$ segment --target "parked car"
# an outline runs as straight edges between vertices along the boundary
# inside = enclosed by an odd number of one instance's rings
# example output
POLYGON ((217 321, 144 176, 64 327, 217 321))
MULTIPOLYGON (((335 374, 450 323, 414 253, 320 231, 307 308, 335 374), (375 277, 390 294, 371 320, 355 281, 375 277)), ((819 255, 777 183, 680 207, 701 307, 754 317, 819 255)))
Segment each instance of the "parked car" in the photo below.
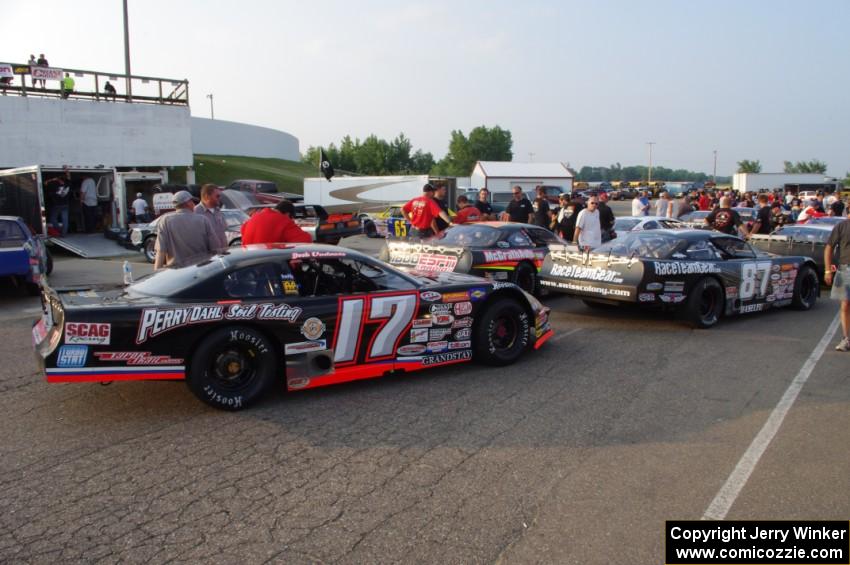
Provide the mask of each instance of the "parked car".
POLYGON ((29 294, 36 296, 40 293, 39 283, 43 274, 51 274, 53 267, 53 261, 41 237, 34 235, 22 218, 15 216, 0 216, 0 278, 11 277, 16 284, 24 286, 29 294))
POLYGON ((632 231, 636 231, 660 229, 673 229, 687 227, 684 223, 678 219, 656 216, 622 216, 615 219, 614 231, 619 235, 632 231))
POLYGON ((749 241, 756 249, 779 255, 805 256, 812 260, 817 266, 816 271, 822 282, 825 270, 824 249, 832 231, 833 225, 823 223, 819 224, 805 223, 807 224, 793 224, 779 227, 769 235, 754 234, 750 236, 749 241))
POLYGON ((303 195, 293 193, 279 192, 276 183, 269 181, 249 179, 243 180, 235 180, 226 187, 227 190, 235 190, 255 195, 258 200, 262 203, 268 203, 275 204, 281 200, 286 199, 295 202, 303 201, 303 195))

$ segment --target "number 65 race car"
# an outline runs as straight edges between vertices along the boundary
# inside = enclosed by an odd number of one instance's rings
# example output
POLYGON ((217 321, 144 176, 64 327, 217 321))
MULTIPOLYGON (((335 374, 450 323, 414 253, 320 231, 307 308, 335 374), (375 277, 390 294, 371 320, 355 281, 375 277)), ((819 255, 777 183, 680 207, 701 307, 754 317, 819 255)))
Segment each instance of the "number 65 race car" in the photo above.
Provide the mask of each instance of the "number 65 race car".
POLYGON ((798 256, 777 256, 758 252, 740 238, 706 230, 654 230, 627 233, 597 248, 590 254, 580 252, 576 246, 552 245, 541 271, 541 283, 545 288, 581 297, 588 305, 630 303, 676 309, 695 327, 707 328, 716 324, 722 315, 753 313, 771 308, 790 305, 800 310, 809 310, 815 303, 820 291, 814 263, 810 258, 798 256))
POLYGON ((540 347, 552 335, 546 307, 511 283, 491 283, 474 277, 449 273, 414 277, 359 253, 339 247, 314 245, 258 246, 235 249, 194 266, 158 272, 130 286, 69 291, 44 288, 45 313, 32 329, 37 356, 49 382, 73 382, 184 378, 193 394, 214 407, 232 410, 244 408, 275 383, 291 391, 476 360, 495 365, 511 364, 527 349, 540 347))

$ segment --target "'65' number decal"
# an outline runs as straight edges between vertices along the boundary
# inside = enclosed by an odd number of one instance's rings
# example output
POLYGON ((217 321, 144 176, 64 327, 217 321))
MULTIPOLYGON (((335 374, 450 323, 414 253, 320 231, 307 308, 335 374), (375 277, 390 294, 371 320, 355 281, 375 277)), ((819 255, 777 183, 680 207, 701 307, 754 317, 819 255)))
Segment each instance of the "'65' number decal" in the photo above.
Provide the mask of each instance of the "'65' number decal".
POLYGON ((739 294, 739 298, 743 301, 752 299, 756 295, 759 297, 764 297, 766 293, 770 275, 772 263, 769 261, 764 262, 750 263, 744 263, 742 267, 741 284, 739 294), (756 293, 756 275, 760 272, 761 276, 759 281, 760 285, 756 293))
POLYGON ((360 349, 364 326, 368 324, 379 324, 369 343, 364 362, 369 362, 394 357, 401 335, 408 329, 418 309, 418 292, 407 294, 366 296, 353 298, 340 298, 339 313, 335 335, 334 362, 339 365, 356 362, 357 354, 360 349))

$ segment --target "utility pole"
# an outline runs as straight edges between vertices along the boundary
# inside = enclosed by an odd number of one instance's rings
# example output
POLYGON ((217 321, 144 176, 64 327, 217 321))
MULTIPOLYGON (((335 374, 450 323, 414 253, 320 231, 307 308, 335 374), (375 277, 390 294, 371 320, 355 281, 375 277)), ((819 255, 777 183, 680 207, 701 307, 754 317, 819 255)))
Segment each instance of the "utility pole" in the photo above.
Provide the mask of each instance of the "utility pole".
POLYGON ((210 101, 211 119, 214 120, 214 113, 213 98, 213 94, 211 93, 206 95, 206 96, 210 101))
POLYGON ((716 186, 716 177, 717 157, 717 152, 716 148, 713 152, 714 158, 714 164, 712 180, 715 184, 716 186))
POLYGON ((652 178, 652 151, 653 145, 657 142, 646 142, 648 146, 649 158, 648 178, 647 182, 651 184, 652 178))
POLYGON ((128 11, 127 0, 123 0, 123 11, 124 33, 125 55, 125 64, 126 84, 127 100, 129 103, 132 99, 132 85, 131 76, 130 55, 129 38, 128 11))

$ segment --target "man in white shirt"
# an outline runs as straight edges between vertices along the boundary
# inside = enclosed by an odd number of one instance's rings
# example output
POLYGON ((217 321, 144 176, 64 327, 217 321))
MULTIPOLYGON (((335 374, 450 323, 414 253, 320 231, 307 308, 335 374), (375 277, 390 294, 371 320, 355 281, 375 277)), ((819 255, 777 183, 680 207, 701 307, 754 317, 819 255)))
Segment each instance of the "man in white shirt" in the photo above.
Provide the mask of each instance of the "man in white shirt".
POLYGON ((649 205, 644 202, 641 197, 643 193, 638 192, 635 197, 632 201, 632 216, 644 216, 648 214, 649 205))
POLYGON ((80 192, 80 199, 82 206, 85 230, 88 233, 95 231, 97 220, 98 202, 95 182, 90 176, 86 176, 82 182, 80 192))
POLYGON ((582 250, 589 251, 601 245, 602 241, 602 234, 598 208, 598 197, 592 196, 587 203, 587 208, 580 211, 577 218, 574 239, 582 250))
POLYGON ((144 199, 142 193, 137 193, 136 198, 132 203, 136 223, 147 223, 151 221, 148 212, 149 207, 147 203, 144 199))

